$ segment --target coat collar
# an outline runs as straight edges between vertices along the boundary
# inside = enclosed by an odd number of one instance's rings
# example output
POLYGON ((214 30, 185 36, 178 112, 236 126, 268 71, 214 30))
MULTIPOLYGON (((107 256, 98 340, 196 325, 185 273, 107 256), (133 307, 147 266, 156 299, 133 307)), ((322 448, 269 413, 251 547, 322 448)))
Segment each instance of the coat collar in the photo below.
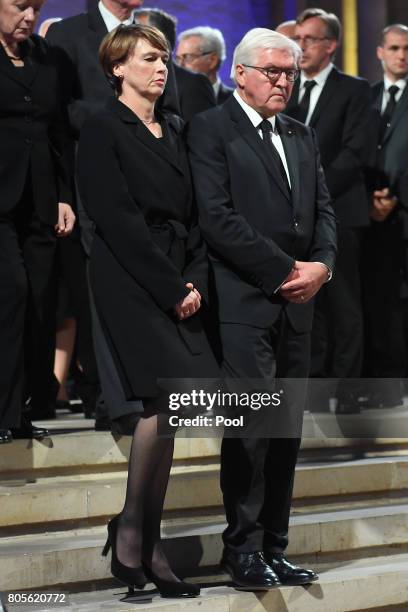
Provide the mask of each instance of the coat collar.
MULTIPOLYGON (((239 104, 234 98, 234 96, 230 96, 223 106, 228 112, 232 120, 236 125, 240 136, 244 138, 245 140, 255 152, 261 160, 269 173, 275 181, 282 193, 291 204, 292 201, 291 195, 288 192, 287 188, 276 165, 272 163, 268 154, 264 147, 261 139, 256 129, 251 122, 245 112, 239 104)), ((290 160, 288 159, 288 165, 290 168, 290 160)), ((292 178, 291 170, 289 170, 291 178, 292 178)), ((284 145, 285 148, 285 140, 284 145)))
POLYGON ((314 127, 322 114, 323 110, 325 109, 332 98, 336 93, 338 85, 339 78, 341 73, 336 67, 333 67, 327 78, 326 82, 319 97, 309 122, 310 127, 314 127))
MULTIPOLYGON (((162 142, 151 134, 148 129, 132 110, 116 98, 112 98, 107 103, 107 108, 117 115, 122 122, 132 126, 134 133, 141 142, 180 172, 184 174, 184 170, 179 163, 179 161, 174 155, 174 149, 172 150, 162 142)), ((170 141, 174 142, 177 137, 179 130, 176 125, 176 122, 171 120, 156 109, 155 113, 159 119, 163 129, 170 141)))
POLYGON ((30 89, 33 82, 37 75, 42 59, 42 55, 40 51, 40 46, 35 42, 35 38, 30 38, 20 44, 22 59, 23 57, 25 63, 28 64, 29 72, 27 73, 26 69, 20 69, 15 67, 7 56, 6 52, 2 45, 0 45, 0 69, 3 73, 23 87, 27 89, 30 89))
POLYGON ((103 37, 107 34, 108 30, 101 14, 98 8, 95 8, 87 13, 88 17, 88 23, 89 29, 93 31, 97 34, 103 37))

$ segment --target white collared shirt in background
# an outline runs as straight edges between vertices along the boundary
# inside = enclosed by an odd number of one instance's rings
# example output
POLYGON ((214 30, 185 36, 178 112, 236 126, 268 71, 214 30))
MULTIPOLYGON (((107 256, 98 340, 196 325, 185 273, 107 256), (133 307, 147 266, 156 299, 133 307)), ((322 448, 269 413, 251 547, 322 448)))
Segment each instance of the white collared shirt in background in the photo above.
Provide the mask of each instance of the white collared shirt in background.
POLYGON ((302 71, 300 77, 300 81, 298 103, 300 103, 304 95, 305 91, 304 85, 305 81, 309 80, 313 80, 317 83, 311 90, 310 97, 310 101, 308 114, 305 121, 305 125, 309 125, 309 123, 320 96, 323 90, 325 84, 330 73, 334 66, 333 63, 329 63, 322 71, 311 79, 309 79, 302 71))
POLYGON ((108 32, 112 31, 121 24, 126 25, 132 25, 134 22, 134 16, 132 12, 130 18, 122 22, 106 8, 102 1, 100 0, 98 6, 99 10, 107 28, 108 32))

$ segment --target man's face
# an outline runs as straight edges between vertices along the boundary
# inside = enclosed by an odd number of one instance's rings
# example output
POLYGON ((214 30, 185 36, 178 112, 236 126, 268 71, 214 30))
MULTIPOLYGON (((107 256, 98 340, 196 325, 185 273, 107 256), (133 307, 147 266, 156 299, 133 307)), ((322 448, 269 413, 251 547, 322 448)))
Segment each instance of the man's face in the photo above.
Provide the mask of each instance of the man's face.
MULTIPOLYGON (((274 80, 260 71, 254 68, 248 68, 239 63, 236 68, 236 79, 241 97, 253 108, 265 118, 271 117, 284 110, 292 92, 293 86, 293 82, 289 82, 286 77, 285 72, 282 72, 279 78, 274 80)), ((260 49, 254 52, 251 65, 264 68, 272 68, 286 70, 296 70, 297 67, 293 56, 287 49, 260 49)))
POLYGON ((331 57, 337 46, 337 41, 327 38, 327 29, 325 24, 319 17, 314 17, 306 20, 303 24, 296 24, 294 40, 298 43, 302 50, 303 54, 300 63, 300 68, 307 74, 315 75, 325 68, 331 62, 331 57))
POLYGON ((191 36, 180 41, 176 50, 176 60, 179 65, 195 72, 200 72, 206 74, 208 74, 212 64, 212 57, 215 53, 203 53, 202 48, 202 38, 198 36, 191 36))
POLYGON ((403 78, 408 74, 408 32, 407 34, 396 32, 387 32, 383 46, 377 48, 377 57, 382 61, 385 74, 393 81, 403 78))

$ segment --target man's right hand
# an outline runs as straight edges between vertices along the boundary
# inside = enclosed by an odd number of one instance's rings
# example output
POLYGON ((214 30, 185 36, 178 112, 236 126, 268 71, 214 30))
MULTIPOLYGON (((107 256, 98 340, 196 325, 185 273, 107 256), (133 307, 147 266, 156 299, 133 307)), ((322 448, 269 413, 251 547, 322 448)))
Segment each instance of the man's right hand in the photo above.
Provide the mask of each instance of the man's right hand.
POLYGON ((372 199, 372 207, 370 213, 370 217, 375 221, 379 222, 383 222, 389 215, 395 207, 397 205, 398 201, 396 197, 391 196, 390 192, 388 188, 383 189, 374 191, 372 199))

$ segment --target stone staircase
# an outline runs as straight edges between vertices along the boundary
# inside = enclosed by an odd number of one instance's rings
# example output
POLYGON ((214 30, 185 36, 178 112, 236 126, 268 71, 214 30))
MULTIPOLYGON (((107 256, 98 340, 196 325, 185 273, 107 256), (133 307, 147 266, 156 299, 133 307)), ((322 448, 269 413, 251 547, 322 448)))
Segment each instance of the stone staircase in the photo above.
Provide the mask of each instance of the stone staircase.
MULTIPOLYGON (((340 612, 365 610, 389 612, 408 609, 408 439, 349 440, 343 439, 304 439, 296 479, 288 555, 294 560, 317 569, 321 579, 308 587, 284 587, 265 593, 245 593, 234 590, 217 567, 222 548, 221 538, 224 522, 218 479, 219 440, 178 438, 166 504, 163 531, 167 553, 174 566, 205 586, 198 600, 163 600, 150 586, 133 598, 126 598, 126 589, 113 580, 109 571, 109 559, 101 556, 108 518, 120 510, 124 495, 129 438, 115 440, 109 433, 97 433, 91 430, 92 422, 68 418, 48 424, 60 432, 41 442, 16 441, 0 448, 0 591, 36 591, 67 592, 70 603, 62 609, 92 612, 103 610, 148 610, 196 612, 281 612, 340 612)), ((8 606, 7 610, 28 610, 26 606, 8 606)), ((36 606, 35 610, 49 610, 55 608, 36 606)))

